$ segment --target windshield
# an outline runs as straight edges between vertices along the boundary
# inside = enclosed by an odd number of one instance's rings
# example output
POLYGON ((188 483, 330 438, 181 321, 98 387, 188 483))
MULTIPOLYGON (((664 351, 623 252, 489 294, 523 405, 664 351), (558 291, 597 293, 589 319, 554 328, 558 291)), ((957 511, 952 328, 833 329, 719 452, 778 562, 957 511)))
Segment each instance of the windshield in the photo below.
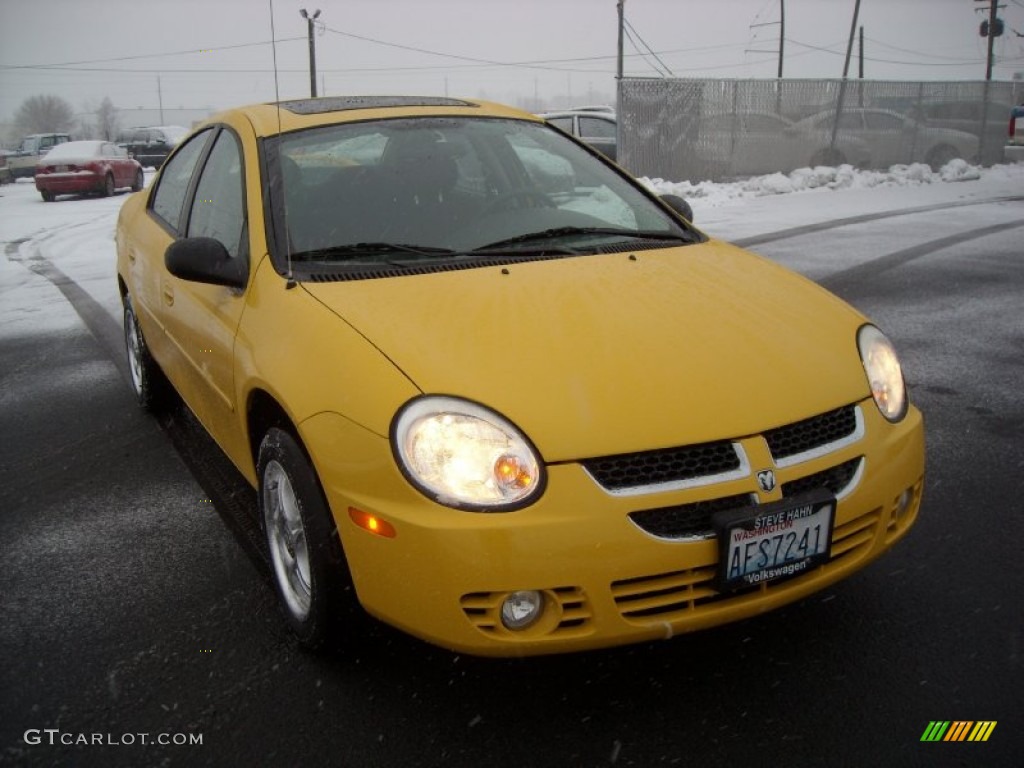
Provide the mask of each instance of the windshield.
MULTIPOLYGON (((499 250, 505 255, 537 253, 587 253, 613 243, 650 239, 688 243, 701 239, 613 169, 544 124, 518 120, 466 118, 408 118, 335 125, 287 134, 265 142, 271 181, 270 212, 276 233, 287 233, 293 263, 357 261, 362 264, 443 258, 499 250)), ((284 237, 277 237, 276 257, 284 255, 284 237)))

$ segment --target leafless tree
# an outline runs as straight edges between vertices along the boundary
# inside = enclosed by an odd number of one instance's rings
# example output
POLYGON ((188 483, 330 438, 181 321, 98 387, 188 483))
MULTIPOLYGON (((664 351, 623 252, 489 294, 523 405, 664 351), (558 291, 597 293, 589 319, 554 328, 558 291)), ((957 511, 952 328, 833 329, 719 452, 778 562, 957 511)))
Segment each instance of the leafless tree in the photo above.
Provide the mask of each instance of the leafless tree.
POLYGON ((69 132, 75 125, 73 109, 69 103, 60 97, 49 95, 32 96, 25 100, 17 110, 14 120, 15 133, 20 136, 36 133, 53 132, 69 132))
POLYGON ((115 140, 119 129, 119 111, 114 105, 109 97, 104 97, 99 107, 95 112, 95 127, 99 138, 109 141, 115 140))

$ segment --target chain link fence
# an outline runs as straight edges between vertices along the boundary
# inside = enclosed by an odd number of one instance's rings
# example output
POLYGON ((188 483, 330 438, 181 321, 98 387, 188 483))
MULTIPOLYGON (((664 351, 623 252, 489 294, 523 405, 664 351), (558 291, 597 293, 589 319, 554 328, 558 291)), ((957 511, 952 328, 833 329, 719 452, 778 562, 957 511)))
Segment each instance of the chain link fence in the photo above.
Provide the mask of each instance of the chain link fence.
POLYGON ((988 165, 1001 162, 1011 107, 1024 101, 1024 82, 933 82, 842 80, 740 80, 623 78, 619 84, 618 125, 618 160, 637 176, 659 176, 672 181, 725 180, 736 177, 791 171, 802 166, 850 164, 860 167, 885 169, 893 165, 924 161, 936 169, 955 157, 988 165))

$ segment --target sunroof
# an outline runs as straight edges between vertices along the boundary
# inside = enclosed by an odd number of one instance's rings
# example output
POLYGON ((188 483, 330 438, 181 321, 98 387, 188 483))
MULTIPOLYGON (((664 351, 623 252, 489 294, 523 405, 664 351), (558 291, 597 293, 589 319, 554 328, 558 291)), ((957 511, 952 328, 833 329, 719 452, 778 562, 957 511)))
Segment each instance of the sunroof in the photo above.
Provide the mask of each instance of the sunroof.
POLYGON ((332 97, 286 101, 280 103, 281 107, 296 114, 308 115, 348 110, 405 107, 469 107, 477 105, 461 100, 442 97, 373 96, 348 96, 344 97, 332 97))

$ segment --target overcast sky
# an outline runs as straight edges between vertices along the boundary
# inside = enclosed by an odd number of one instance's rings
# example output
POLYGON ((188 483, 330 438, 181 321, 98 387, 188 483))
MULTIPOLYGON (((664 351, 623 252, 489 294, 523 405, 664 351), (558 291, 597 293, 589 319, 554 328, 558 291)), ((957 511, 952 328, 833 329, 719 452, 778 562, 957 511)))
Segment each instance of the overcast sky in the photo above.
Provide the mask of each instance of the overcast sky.
MULTIPOLYGON (((536 95, 549 107, 613 101, 617 27, 616 0, 273 0, 280 96, 290 98, 309 95, 307 27, 299 9, 322 10, 315 42, 321 92, 440 94, 492 99, 517 104, 536 95)), ((108 95, 120 109, 156 108, 160 92, 164 107, 215 109, 275 98, 270 0, 0 0, 0 121, 9 120, 24 99, 39 93, 65 97, 78 112, 88 110, 108 95)), ((627 39, 626 75, 658 76, 658 68, 683 77, 769 78, 776 75, 781 0, 626 0, 625 9, 638 47, 648 46, 658 55, 642 57, 627 39)), ((859 23, 865 27, 865 76, 873 79, 982 80, 985 73, 986 42, 977 31, 989 2, 973 0, 862 0, 859 23)), ((786 26, 784 77, 840 77, 855 0, 785 0, 786 26)), ((1007 33, 997 40, 996 79, 1009 80, 1024 63, 1024 0, 1000 0, 1007 33)))

